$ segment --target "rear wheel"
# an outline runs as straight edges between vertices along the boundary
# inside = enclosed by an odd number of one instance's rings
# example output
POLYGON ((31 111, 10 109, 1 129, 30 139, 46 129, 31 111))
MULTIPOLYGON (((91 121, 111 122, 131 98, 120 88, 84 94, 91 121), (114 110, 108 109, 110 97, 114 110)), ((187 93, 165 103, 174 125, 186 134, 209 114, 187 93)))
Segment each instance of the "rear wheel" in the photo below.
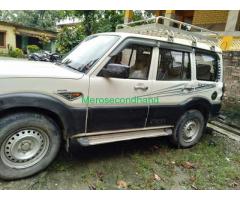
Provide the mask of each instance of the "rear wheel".
POLYGON ((190 147, 196 144, 200 139, 203 133, 206 123, 203 116, 201 112, 197 110, 189 110, 179 119, 175 127, 173 135, 171 137, 171 141, 172 141, 174 145, 185 148, 190 147))
POLYGON ((0 120, 0 178, 8 180, 23 178, 34 174, 46 168, 51 162, 55 157, 59 149, 60 145, 60 131, 58 127, 54 122, 54 121, 47 117, 46 116, 34 113, 17 113, 5 117, 0 120))

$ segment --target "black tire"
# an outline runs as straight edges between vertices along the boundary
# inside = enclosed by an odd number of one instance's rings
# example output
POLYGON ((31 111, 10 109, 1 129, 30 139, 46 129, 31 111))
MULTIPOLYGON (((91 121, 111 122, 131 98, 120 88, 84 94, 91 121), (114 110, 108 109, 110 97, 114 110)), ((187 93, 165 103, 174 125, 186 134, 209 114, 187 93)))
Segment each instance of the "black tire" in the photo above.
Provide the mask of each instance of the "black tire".
POLYGON ((203 116, 201 112, 197 110, 189 110, 181 116, 179 120, 178 120, 174 129, 173 135, 170 136, 170 140, 176 147, 181 148, 187 148, 192 146, 199 142, 199 141, 203 134, 204 130, 206 126, 206 121, 203 116), (196 123, 198 127, 195 132, 194 136, 188 138, 186 133, 187 127, 191 125, 192 122, 192 124, 196 123))
POLYGON ((60 147, 61 138, 60 134, 60 130, 54 121, 50 118, 41 114, 33 113, 25 112, 27 113, 20 113, 12 114, 0 119, 0 178, 6 180, 13 180, 27 177, 39 172, 46 168, 54 159, 58 152, 60 147), (32 156, 29 160, 29 158, 14 157, 12 152, 15 152, 15 156, 18 155, 29 155, 28 153, 30 152, 32 156), (12 151, 9 156, 8 148, 12 151), (10 148, 6 145, 12 145, 12 147, 10 148), (13 161, 9 159, 14 159, 17 158, 17 159, 13 161), (38 152, 33 155, 32 152, 38 152), (13 140, 12 144, 11 143, 11 139, 13 140), (22 154, 18 154, 19 151, 22 154), (46 144, 45 146, 44 141, 46 144), (21 166, 26 165, 23 167, 21 166))

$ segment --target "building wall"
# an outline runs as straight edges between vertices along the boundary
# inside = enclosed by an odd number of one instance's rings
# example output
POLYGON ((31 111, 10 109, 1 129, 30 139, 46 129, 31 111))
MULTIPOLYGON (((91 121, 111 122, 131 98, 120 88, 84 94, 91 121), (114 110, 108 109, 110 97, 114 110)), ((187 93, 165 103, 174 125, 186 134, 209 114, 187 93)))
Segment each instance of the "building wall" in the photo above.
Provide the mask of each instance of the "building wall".
POLYGON ((194 13, 192 24, 211 29, 211 30, 222 31, 225 29, 225 25, 227 20, 228 15, 228 11, 224 11, 222 10, 218 11, 212 10, 211 11, 205 10, 195 10, 194 13))
POLYGON ((222 10, 218 11, 210 10, 212 11, 204 10, 196 10, 194 13, 193 20, 193 24, 212 24, 216 23, 217 24, 222 23, 226 23, 227 18, 228 16, 228 11, 224 11, 222 10))
POLYGON ((16 41, 15 32, 15 28, 10 26, 0 25, 0 31, 6 31, 6 47, 4 48, 0 47, 0 53, 8 53, 8 47, 16 48, 16 41))
POLYGON ((225 103, 229 103, 240 104, 240 52, 238 52, 234 51, 234 52, 229 51, 223 53, 224 67, 224 77, 225 89, 224 101, 225 103))

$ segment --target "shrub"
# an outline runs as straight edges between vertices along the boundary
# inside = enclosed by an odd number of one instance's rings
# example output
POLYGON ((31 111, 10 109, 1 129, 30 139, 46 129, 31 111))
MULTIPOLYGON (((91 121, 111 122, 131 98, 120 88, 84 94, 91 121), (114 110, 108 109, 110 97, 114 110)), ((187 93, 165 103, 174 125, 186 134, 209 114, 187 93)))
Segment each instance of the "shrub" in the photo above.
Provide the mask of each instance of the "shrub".
POLYGON ((18 48, 17 48, 13 50, 11 49, 10 48, 9 55, 10 57, 19 58, 24 58, 24 55, 22 50, 18 48))
POLYGON ((34 53, 39 51, 41 49, 36 45, 28 45, 27 47, 28 53, 34 53))

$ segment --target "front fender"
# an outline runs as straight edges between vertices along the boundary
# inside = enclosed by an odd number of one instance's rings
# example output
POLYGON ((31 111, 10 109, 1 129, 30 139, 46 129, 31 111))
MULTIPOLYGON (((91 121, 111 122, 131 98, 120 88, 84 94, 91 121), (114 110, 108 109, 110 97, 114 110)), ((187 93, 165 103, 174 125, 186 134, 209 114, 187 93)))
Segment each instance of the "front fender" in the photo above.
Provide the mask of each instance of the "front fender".
POLYGON ((34 93, 10 93, 12 94, 0 95, 0 113, 4 112, 4 111, 21 108, 36 109, 40 109, 45 110, 54 114, 60 119, 62 124, 64 128, 64 131, 67 137, 77 133, 80 133, 85 131, 86 109, 80 108, 82 109, 78 109, 71 107, 68 106, 59 100, 53 97, 44 94, 34 93))

